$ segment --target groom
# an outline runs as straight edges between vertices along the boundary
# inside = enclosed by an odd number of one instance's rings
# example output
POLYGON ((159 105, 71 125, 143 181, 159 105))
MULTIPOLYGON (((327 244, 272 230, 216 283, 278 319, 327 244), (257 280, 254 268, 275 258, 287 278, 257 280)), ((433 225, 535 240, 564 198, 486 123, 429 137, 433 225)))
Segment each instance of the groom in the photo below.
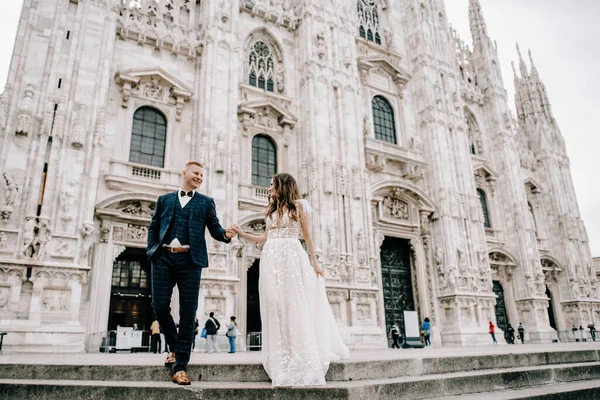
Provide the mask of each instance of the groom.
POLYGON ((202 268, 208 267, 208 259, 205 238, 205 231, 207 227, 213 239, 228 243, 235 233, 231 228, 226 231, 219 223, 213 199, 196 192, 203 180, 203 166, 199 162, 189 161, 182 173, 182 187, 177 191, 160 196, 157 201, 155 211, 148 229, 147 246, 147 254, 152 266, 152 303, 158 322, 162 329, 170 352, 164 364, 168 366, 174 364, 173 382, 182 385, 189 385, 191 381, 186 372, 186 367, 189 361, 194 333, 194 325, 197 309, 201 274, 202 268), (171 315, 170 305, 173 288, 176 284, 179 291, 179 332, 171 315))

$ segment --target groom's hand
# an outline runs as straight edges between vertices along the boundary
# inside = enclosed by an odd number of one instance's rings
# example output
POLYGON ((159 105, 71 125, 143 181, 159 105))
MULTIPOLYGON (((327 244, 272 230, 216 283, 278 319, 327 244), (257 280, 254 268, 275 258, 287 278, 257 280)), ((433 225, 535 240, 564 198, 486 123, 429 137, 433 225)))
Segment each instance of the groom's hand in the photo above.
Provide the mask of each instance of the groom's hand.
POLYGON ((226 237, 230 239, 234 237, 236 235, 236 231, 232 228, 234 227, 231 227, 226 230, 226 237))

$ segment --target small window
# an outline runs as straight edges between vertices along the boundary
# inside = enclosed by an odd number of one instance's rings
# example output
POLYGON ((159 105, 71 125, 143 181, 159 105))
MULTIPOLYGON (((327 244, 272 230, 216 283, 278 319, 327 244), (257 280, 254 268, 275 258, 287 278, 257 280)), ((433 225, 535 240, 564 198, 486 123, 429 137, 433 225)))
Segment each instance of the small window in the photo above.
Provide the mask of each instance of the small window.
POLYGON ((277 159, 275 143, 266 135, 256 135, 252 141, 252 186, 269 187, 272 176, 277 173, 277 159))
POLYGON ((388 100, 381 96, 375 96, 372 101, 372 107, 375 139, 394 144, 398 144, 397 143, 394 115, 394 111, 388 100))
POLYGON ((161 168, 164 167, 164 159, 166 143, 166 130, 167 126, 165 117, 157 110, 151 107, 140 107, 134 114, 132 127, 130 151, 129 161, 161 168))

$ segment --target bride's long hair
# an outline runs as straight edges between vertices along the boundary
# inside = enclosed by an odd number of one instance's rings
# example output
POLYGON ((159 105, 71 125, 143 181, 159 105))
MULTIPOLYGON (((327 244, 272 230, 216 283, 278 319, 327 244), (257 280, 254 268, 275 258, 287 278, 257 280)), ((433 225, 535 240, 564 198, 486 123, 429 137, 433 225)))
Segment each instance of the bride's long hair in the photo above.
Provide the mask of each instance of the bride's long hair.
POLYGON ((267 218, 276 212, 278 219, 277 223, 279 224, 283 216, 284 211, 286 208, 290 216, 294 221, 298 221, 298 211, 296 206, 296 202, 300 197, 299 190, 295 179, 290 174, 284 173, 280 173, 272 176, 273 186, 277 197, 273 198, 269 195, 269 202, 266 213, 267 218))

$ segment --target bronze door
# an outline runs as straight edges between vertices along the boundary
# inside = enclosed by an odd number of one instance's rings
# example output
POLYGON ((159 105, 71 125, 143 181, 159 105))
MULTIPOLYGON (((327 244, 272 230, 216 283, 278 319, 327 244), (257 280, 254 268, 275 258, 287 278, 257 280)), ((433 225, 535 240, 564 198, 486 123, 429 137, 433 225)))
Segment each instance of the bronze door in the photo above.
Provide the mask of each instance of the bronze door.
POLYGON ((403 333, 404 327, 403 311, 415 311, 411 274, 410 249, 408 240, 390 237, 385 237, 380 253, 381 259, 382 281, 384 301, 386 328, 388 333, 395 320, 399 321, 403 333))
POLYGON ((504 291, 502 285, 497 281, 493 281, 493 291, 497 298, 495 308, 496 321, 496 325, 500 330, 506 331, 508 323, 508 319, 505 305, 504 296, 504 291))

